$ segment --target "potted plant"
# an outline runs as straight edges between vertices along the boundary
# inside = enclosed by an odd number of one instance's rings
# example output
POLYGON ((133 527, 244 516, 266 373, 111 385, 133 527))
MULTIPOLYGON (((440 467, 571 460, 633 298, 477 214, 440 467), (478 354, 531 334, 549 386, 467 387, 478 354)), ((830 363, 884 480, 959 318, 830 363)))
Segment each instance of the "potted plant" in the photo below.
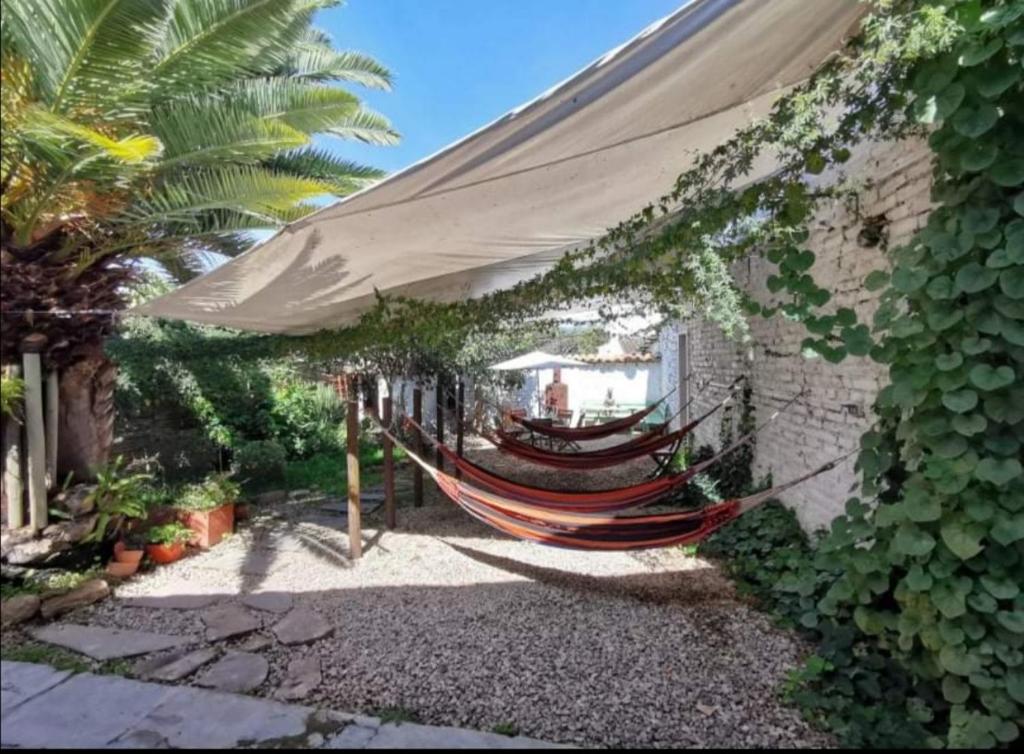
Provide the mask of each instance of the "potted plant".
POLYGON ((169 564, 178 560, 185 554, 185 545, 192 536, 191 530, 180 522, 172 522, 152 527, 148 530, 147 537, 146 554, 152 562, 159 564, 169 564))
POLYGON ((137 569, 145 553, 144 550, 145 543, 144 539, 138 532, 130 531, 124 538, 115 543, 113 551, 114 559, 115 563, 127 565, 133 564, 137 569))
POLYGON ((222 540, 225 534, 232 532, 234 527, 234 508, 239 492, 239 486, 228 478, 228 474, 217 474, 209 477, 202 483, 186 486, 175 506, 181 511, 180 519, 193 533, 191 543, 199 547, 206 548, 214 546, 222 540))

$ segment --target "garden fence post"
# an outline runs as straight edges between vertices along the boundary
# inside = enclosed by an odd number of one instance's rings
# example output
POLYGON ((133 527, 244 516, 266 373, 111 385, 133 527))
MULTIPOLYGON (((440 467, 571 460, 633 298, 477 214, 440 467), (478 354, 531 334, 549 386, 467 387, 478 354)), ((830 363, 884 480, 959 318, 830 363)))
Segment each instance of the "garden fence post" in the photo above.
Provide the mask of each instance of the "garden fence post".
MULTIPOLYGON (((423 504, 423 473, 422 469, 418 464, 414 464, 414 507, 421 507, 423 504)), ((422 426, 422 389, 418 384, 414 387, 413 394, 413 419, 417 425, 422 426)), ((417 455, 422 459, 424 442, 420 431, 416 430, 414 434, 414 449, 417 455)))
MULTIPOLYGON (((465 400, 465 382, 463 376, 459 375, 458 379, 456 416, 456 451, 459 457, 463 457, 464 449, 465 400)), ((461 479, 461 472, 457 470, 456 473, 457 477, 461 479)))
POLYGON ((445 391, 445 384, 443 376, 439 374, 437 377, 436 388, 435 414, 436 416, 436 437, 438 444, 435 455, 435 465, 438 470, 444 471, 444 457, 441 450, 440 445, 444 443, 444 416, 446 404, 445 391))
POLYGON ((22 341, 24 380, 24 418, 26 430, 26 463, 30 526, 35 531, 39 531, 46 527, 48 520, 46 482, 46 463, 45 432, 43 406, 44 401, 41 359, 40 353, 45 345, 45 336, 30 335, 22 341))
MULTIPOLYGON (((397 524, 396 513, 393 443, 389 436, 384 434, 383 441, 384 489, 385 522, 387 529, 395 529, 397 524)), ((382 398, 383 410, 382 424, 390 430, 393 419, 393 411, 391 389, 391 383, 388 382, 388 394, 382 398)))
POLYGON ((351 560, 358 560, 362 555, 360 480, 359 453, 359 406, 358 383, 354 374, 347 377, 347 471, 349 553, 351 560))
POLYGON ((57 369, 51 369, 46 375, 45 416, 46 476, 48 489, 53 489, 58 485, 57 472, 59 409, 59 374, 57 369))
MULTIPOLYGON (((22 445, 22 423, 14 416, 5 416, 3 437, 4 459, 3 485, 7 502, 7 523, 12 530, 24 526, 24 492, 25 488, 22 467, 23 450, 22 445)), ((15 378, 20 377, 21 371, 19 366, 9 366, 8 377, 15 378)))

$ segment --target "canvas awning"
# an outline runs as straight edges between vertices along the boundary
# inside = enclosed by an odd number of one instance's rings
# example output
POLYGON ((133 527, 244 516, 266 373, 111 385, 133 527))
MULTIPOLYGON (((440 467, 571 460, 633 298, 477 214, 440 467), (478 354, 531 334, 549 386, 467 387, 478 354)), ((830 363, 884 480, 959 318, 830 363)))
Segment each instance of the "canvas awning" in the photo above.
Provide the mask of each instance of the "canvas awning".
MULTIPOLYGON (((864 10, 859 0, 694 0, 568 80, 453 145, 374 186, 291 225, 248 252, 184 286, 136 309, 137 313, 274 333, 301 334, 350 323, 374 303, 374 291, 450 301, 509 286, 542 271, 561 255, 600 235, 666 192, 699 152, 716 146, 753 118, 763 115, 786 88, 804 79, 844 42, 864 10)), ((774 166, 767 162, 756 167, 765 176, 774 166)))

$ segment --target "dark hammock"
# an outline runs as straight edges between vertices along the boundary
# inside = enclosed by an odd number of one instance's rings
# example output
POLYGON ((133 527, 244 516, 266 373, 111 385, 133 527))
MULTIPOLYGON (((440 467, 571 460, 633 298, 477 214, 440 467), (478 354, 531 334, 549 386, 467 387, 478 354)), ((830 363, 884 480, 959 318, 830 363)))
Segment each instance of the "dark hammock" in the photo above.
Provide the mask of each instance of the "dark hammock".
MULTIPOLYGON (((843 458, 837 459, 802 477, 780 486, 743 498, 728 501, 693 511, 615 517, 606 515, 544 510, 480 489, 438 470, 406 448, 410 458, 424 469, 450 499, 480 521, 511 536, 544 544, 574 549, 599 550, 630 550, 688 544, 699 541, 748 510, 803 481, 833 468, 843 458)), ((388 432, 397 445, 404 448, 403 444, 388 432)))
POLYGON ((710 416, 726 405, 733 398, 731 393, 721 402, 704 414, 674 432, 665 433, 666 426, 658 427, 638 437, 612 447, 572 453, 559 452, 540 448, 520 440, 499 429, 496 434, 482 433, 483 437, 500 449, 517 457, 543 465, 568 470, 589 470, 611 467, 672 447, 673 454, 684 437, 710 416))
POLYGON ((533 432, 558 439, 575 442, 602 439, 630 428, 639 423, 657 409, 667 396, 657 402, 628 416, 587 427, 561 427, 516 416, 509 416, 514 422, 533 432))

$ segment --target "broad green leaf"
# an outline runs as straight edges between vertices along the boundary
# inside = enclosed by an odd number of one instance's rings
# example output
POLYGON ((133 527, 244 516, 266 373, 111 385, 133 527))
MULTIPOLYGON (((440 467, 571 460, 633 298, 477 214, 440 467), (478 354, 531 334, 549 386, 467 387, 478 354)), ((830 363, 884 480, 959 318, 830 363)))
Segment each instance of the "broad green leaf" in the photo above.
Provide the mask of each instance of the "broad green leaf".
POLYGON ((944 393, 942 397, 942 404, 955 413, 965 413, 975 408, 978 403, 978 397, 976 392, 972 390, 967 389, 944 393))
POLYGON ((1018 266, 1010 269, 1003 270, 999 275, 1000 288, 1005 295, 1013 299, 1018 300, 1024 299, 1024 266, 1018 266))
POLYGON ((986 418, 981 413, 974 413, 970 414, 957 414, 952 417, 951 422, 952 427, 960 434, 969 437, 977 434, 985 430, 988 425, 986 418))
POLYGON ((959 60, 961 66, 966 67, 972 67, 981 63, 990 58, 1003 47, 1003 39, 997 36, 985 42, 980 41, 972 43, 961 53, 959 60))
POLYGON ((957 272, 955 280, 957 290, 968 293, 976 293, 991 287, 998 280, 1000 275, 998 271, 987 268, 975 262, 969 262, 957 272))
POLYGON ((875 270, 867 275, 864 281, 864 285, 866 290, 874 292, 880 290, 886 286, 889 281, 890 277, 888 272, 881 270, 875 270))
POLYGON ((993 367, 988 364, 978 364, 969 371, 969 379, 972 385, 980 389, 991 392, 1013 384, 1015 380, 1015 373, 1012 367, 1006 366, 993 367))
POLYGON ((941 371, 950 371, 959 367, 965 362, 960 352, 953 352, 946 354, 941 354, 935 358, 935 367, 941 371))
POLYGON ((1007 546, 1024 538, 1024 513, 1017 513, 1012 515, 1001 514, 992 528, 990 533, 993 540, 1002 545, 1007 546))
POLYGON ((996 620, 1007 630, 1016 634, 1024 634, 1024 611, 1001 611, 996 614, 996 620))
POLYGON ((983 548, 981 543, 985 530, 984 525, 958 520, 953 520, 942 525, 940 531, 943 541, 951 551, 964 561, 976 556, 983 548))
POLYGON ((1015 582, 1012 578, 1006 577, 996 577, 989 574, 984 574, 979 579, 983 587, 994 597, 1002 600, 1015 598, 1020 592, 1020 585, 1015 582))
POLYGON ((1021 475, 1024 469, 1016 458, 990 458, 981 460, 975 470, 975 476, 983 481, 990 482, 1002 487, 1021 475))
POLYGON ((1011 158, 1009 159, 996 161, 988 170, 988 174, 995 183, 1001 186, 1011 188, 1024 184, 1024 158, 1011 158))
POLYGON ((976 139, 990 130, 999 121, 999 112, 996 107, 988 103, 982 103, 974 108, 961 108, 951 120, 955 130, 970 139, 976 139))
POLYGON ((988 351, 991 347, 991 340, 974 336, 970 336, 961 340, 961 348, 963 352, 969 355, 976 355, 988 351))
POLYGON ((936 541, 928 532, 919 527, 912 524, 906 524, 899 527, 893 541, 893 545, 898 553, 914 557, 926 555, 935 547, 936 541))

